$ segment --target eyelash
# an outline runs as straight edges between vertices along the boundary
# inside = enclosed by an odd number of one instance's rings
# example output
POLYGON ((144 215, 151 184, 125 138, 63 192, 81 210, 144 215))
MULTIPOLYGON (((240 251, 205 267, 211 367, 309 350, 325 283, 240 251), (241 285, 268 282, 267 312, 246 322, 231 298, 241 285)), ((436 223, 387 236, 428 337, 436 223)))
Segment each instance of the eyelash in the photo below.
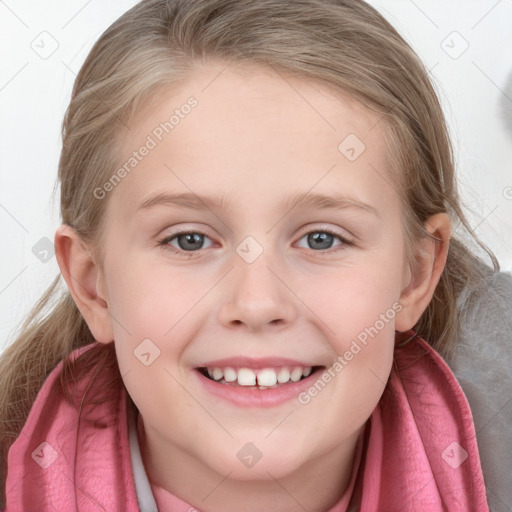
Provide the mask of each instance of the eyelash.
MULTIPOLYGON (((198 234, 203 236, 209 238, 206 233, 199 231, 180 231, 166 237, 158 242, 158 246, 162 246, 164 249, 169 250, 176 255, 180 257, 187 258, 193 257, 199 251, 185 251, 177 249, 169 244, 170 241, 182 235, 189 234, 198 234)), ((299 240, 312 233, 325 233, 333 236, 342 242, 340 248, 333 250, 328 249, 316 251, 312 251, 316 253, 325 254, 336 253, 354 245, 353 243, 330 229, 315 229, 302 234, 299 240)))

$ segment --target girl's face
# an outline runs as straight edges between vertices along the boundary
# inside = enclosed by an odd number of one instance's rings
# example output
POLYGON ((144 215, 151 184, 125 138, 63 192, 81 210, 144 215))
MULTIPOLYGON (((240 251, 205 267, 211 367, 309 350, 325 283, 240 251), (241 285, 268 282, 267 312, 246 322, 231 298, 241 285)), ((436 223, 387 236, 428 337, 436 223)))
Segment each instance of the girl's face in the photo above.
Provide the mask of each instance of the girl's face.
POLYGON ((119 365, 126 386, 142 416, 147 444, 160 460, 187 460, 191 465, 241 480, 281 478, 314 463, 349 452, 360 430, 378 402, 391 369, 396 315, 402 290, 407 286, 409 273, 405 259, 399 196, 392 186, 379 119, 354 102, 334 95, 321 85, 283 76, 267 68, 229 66, 211 63, 195 70, 188 81, 173 89, 129 127, 120 153, 126 172, 121 171, 95 195, 109 201, 102 247, 104 258, 104 298, 108 304, 119 365), (279 380, 270 390, 248 385, 255 381, 270 387, 279 380))

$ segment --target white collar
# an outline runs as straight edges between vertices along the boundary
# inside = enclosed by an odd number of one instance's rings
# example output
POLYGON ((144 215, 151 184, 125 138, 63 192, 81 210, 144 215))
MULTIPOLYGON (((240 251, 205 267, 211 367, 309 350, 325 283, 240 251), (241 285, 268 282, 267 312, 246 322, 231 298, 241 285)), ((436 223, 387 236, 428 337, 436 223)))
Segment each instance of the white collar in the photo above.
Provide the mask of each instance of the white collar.
POLYGON ((143 464, 137 435, 136 418, 135 414, 129 413, 129 439, 131 459, 132 468, 134 479, 136 494, 140 512, 158 512, 157 507, 148 478, 143 464))

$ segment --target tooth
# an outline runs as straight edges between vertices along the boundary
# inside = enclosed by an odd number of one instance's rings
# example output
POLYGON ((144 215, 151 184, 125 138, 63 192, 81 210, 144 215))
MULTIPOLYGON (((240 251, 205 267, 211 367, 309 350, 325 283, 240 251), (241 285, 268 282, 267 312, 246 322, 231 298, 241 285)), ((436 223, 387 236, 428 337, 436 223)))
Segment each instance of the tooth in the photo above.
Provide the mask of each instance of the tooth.
POLYGON ((256 376, 255 372, 250 369, 246 368, 240 368, 238 371, 238 384, 242 386, 251 386, 256 384, 256 376))
POLYGON ((208 375, 212 378, 213 378, 213 369, 207 368, 208 375))
POLYGON ((229 367, 228 367, 224 369, 224 378, 226 382, 233 382, 237 380, 237 373, 233 368, 229 367))
POLYGON ((312 370, 312 367, 306 367, 303 371, 302 373, 304 377, 306 377, 310 375, 312 370))
POLYGON ((222 379, 223 375, 223 371, 219 368, 215 367, 217 368, 213 368, 212 376, 214 380, 218 381, 218 380, 222 379))
POLYGON ((260 371, 257 377, 258 385, 267 387, 275 385, 277 381, 277 377, 275 371, 272 369, 267 368, 260 371))
POLYGON ((290 372, 287 367, 283 367, 279 372, 277 376, 277 382, 282 383, 280 384, 288 382, 290 379, 290 372))
POLYGON ((302 368, 300 367, 295 367, 292 371, 290 375, 290 379, 294 382, 298 382, 302 376, 302 368))

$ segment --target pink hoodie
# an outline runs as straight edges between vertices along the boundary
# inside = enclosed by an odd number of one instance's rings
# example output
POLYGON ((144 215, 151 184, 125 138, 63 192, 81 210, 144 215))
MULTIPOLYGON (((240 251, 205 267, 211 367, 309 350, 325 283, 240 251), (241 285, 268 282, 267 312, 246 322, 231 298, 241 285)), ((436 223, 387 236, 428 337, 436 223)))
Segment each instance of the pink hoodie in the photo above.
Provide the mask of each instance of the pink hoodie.
MULTIPOLYGON (((394 365, 385 390, 367 425, 358 447, 360 464, 351 481, 352 495, 344 497, 332 511, 357 510, 364 512, 386 512, 409 511, 489 512, 471 411, 461 388, 445 361, 420 337, 400 348, 396 348, 394 365)), ((128 396, 119 373, 112 344, 106 346, 95 343, 73 352, 74 375, 81 373, 70 388, 71 402, 64 397, 62 385, 62 361, 50 374, 41 389, 21 433, 9 450, 6 512, 139 511, 130 454, 128 414, 128 396), (85 368, 78 355, 91 355, 96 351, 107 353, 106 365, 85 368)), ((169 494, 169 502, 187 504, 169 494)), ((156 492, 162 500, 162 490, 156 492)))

